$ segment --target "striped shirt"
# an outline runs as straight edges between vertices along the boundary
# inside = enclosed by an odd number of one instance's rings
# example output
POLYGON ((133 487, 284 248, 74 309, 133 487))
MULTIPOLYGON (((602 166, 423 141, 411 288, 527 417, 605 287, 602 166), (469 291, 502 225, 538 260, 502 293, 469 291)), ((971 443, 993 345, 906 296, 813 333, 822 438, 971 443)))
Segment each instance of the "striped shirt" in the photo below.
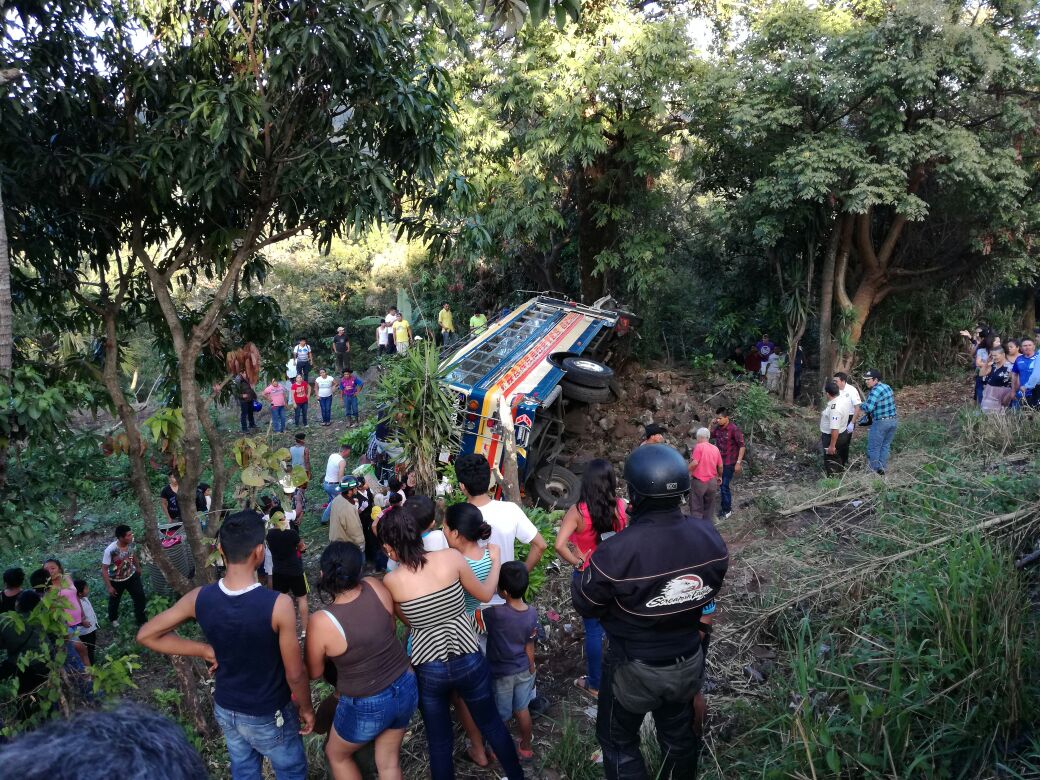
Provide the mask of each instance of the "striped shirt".
POLYGON ((861 405, 862 409, 877 419, 896 417, 896 409, 893 390, 886 384, 879 382, 868 392, 866 399, 861 405))
MULTIPOLYGON (((489 548, 485 548, 482 558, 475 560, 466 557, 465 560, 480 582, 485 582, 492 569, 492 562, 489 548)), ((464 594, 465 611, 470 617, 474 616, 476 611, 482 603, 481 600, 467 593, 464 594)))
POLYGON ((460 582, 456 580, 451 585, 421 597, 401 602, 398 607, 411 628, 411 660, 413 665, 434 661, 446 661, 451 657, 480 651, 471 619, 465 610, 464 592, 460 582))

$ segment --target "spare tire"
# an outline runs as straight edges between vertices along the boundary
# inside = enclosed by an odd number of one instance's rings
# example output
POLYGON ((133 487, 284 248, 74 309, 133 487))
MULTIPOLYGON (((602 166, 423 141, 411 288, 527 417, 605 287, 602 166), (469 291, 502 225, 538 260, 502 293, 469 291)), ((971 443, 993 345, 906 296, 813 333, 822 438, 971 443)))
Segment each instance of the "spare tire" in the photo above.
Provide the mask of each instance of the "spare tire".
POLYGON ((535 473, 533 488, 539 502, 544 506, 550 509, 558 508, 563 509, 569 508, 577 502, 580 496, 580 479, 569 470, 559 465, 551 464, 541 468, 535 473))
POLYGON ((564 397, 570 400, 578 401, 588 403, 608 403, 614 401, 616 398, 609 387, 601 387, 593 388, 565 380, 561 382, 562 393, 564 397))
POLYGON ((566 376, 568 381, 591 388, 606 388, 614 376, 613 370, 604 364, 586 357, 573 356, 563 358, 560 365, 566 372, 566 376))

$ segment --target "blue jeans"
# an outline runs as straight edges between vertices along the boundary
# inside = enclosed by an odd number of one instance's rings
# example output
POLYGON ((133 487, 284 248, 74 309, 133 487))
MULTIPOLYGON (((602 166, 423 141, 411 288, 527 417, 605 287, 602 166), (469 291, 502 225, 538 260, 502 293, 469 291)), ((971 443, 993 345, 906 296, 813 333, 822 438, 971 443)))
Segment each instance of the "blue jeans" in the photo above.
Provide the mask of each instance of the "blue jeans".
POLYGON ((487 661, 480 652, 473 652, 444 661, 432 661, 417 665, 415 671, 419 684, 419 708, 426 728, 430 761, 430 776, 435 780, 447 780, 454 778, 453 749, 453 723, 450 712, 451 693, 456 690, 465 702, 473 719, 494 752, 510 780, 521 780, 524 776, 512 738, 498 714, 487 661))
POLYGON ((307 416, 308 402, 298 403, 295 405, 294 416, 294 423, 297 428, 301 425, 301 416, 302 418, 302 425, 307 426, 307 416))
POLYGON ((216 719, 224 735, 230 760, 232 780, 262 780, 262 759, 267 756, 278 780, 307 780, 307 762, 302 739, 299 733, 300 723, 295 706, 290 703, 280 711, 285 721, 280 727, 276 722, 276 713, 260 716, 248 715, 225 709, 214 703, 214 708, 216 719))
POLYGON ((323 482, 322 485, 328 497, 328 504, 322 513, 321 524, 327 524, 330 519, 332 501, 340 494, 340 484, 329 482, 323 482))
POLYGON ((977 375, 974 382, 974 400, 977 405, 980 405, 983 397, 984 389, 984 383, 982 378, 977 375))
MULTIPOLYGON (((583 617, 584 633, 584 647, 587 663, 587 686, 592 689, 599 690, 601 681, 604 646, 604 632, 599 619, 583 617)), ((574 570, 573 579, 577 580, 581 577, 581 572, 574 570)))
POLYGON ((734 474, 734 464, 723 466, 722 480, 719 488, 720 506, 720 513, 726 513, 731 511, 732 507, 732 496, 730 488, 730 482, 734 474))
POLYGON ((370 696, 362 697, 340 696, 333 723, 336 732, 344 740, 357 744, 364 744, 372 741, 388 729, 406 729, 417 707, 418 699, 417 682, 414 674, 409 668, 386 688, 370 696))
POLYGON ((358 400, 356 396, 343 396, 343 402, 345 414, 345 417, 350 418, 352 417, 356 419, 359 417, 358 400))
POLYGON ((271 409, 273 431, 279 433, 285 431, 285 406, 272 406, 271 409))
POLYGON ((331 410, 332 396, 320 397, 318 399, 323 423, 327 423, 331 422, 331 410))
POLYGON ((882 471, 886 470, 891 444, 898 425, 898 419, 894 418, 875 419, 869 429, 867 444, 867 459, 869 468, 875 471, 882 471))
POLYGON ((241 431, 245 432, 250 429, 257 427, 254 418, 253 401, 240 400, 240 423, 241 431))

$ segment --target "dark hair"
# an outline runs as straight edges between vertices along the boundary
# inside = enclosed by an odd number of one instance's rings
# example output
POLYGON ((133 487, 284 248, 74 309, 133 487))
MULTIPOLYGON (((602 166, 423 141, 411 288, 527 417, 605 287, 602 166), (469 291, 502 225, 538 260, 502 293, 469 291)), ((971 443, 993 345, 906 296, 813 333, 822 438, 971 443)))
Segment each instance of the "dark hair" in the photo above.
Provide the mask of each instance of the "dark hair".
POLYGON ((204 494, 206 490, 211 488, 210 484, 204 482, 200 482, 197 486, 196 491, 204 494))
POLYGON ((387 482, 387 486, 391 492, 400 492, 403 485, 400 479, 395 475, 394 475, 389 478, 387 482))
POLYGON ((1005 346, 1010 345, 1008 344, 1014 343, 1017 347, 1021 348, 1021 340, 1017 338, 1009 338, 1004 342, 1005 346))
POLYGON ((403 503, 404 499, 404 495, 400 492, 390 492, 388 495, 388 507, 399 507, 403 503))
POLYGON ((467 503, 457 503, 448 507, 445 521, 448 528, 459 533, 464 538, 470 541, 488 540, 492 532, 491 526, 483 519, 483 515, 477 507, 467 503))
POLYGON ((208 777, 206 766, 188 741, 182 728, 172 721, 144 707, 121 704, 115 709, 104 711, 84 711, 69 719, 58 718, 0 747, 0 762, 7 777, 39 777, 60 778, 74 775, 80 780, 104 780, 112 775, 112 756, 118 754, 121 774, 127 777, 161 777, 165 780, 201 780, 208 777), (74 771, 69 771, 69 755, 76 756, 77 765, 74 771), (136 735, 147 735, 147 739, 127 738, 136 735))
POLYGON ((50 582, 50 576, 42 567, 30 573, 29 579, 30 587, 34 590, 45 590, 50 582))
POLYGON ((25 573, 23 569, 19 567, 13 567, 4 571, 3 576, 3 581, 6 587, 21 587, 25 580, 25 573))
POLYGON ((579 503, 584 504, 591 520, 592 527, 596 532, 597 544, 603 534, 616 531, 617 496, 616 498, 617 481, 613 466, 607 459, 596 458, 588 462, 582 476, 579 503))
POLYGON ((840 392, 837 383, 833 381, 827 381, 824 387, 825 393, 830 396, 837 396, 840 392))
POLYGON ((417 495, 409 498, 407 505, 412 514, 415 519, 416 524, 420 531, 425 531, 435 522, 436 508, 434 501, 427 496, 417 495))
POLYGON ((305 433, 297 433, 294 437, 296 441, 301 442, 305 441, 306 435, 305 433))
POLYGON ((839 371, 834 374, 832 378, 839 379, 847 383, 849 380, 848 374, 843 371, 839 371))
POLYGON ((726 406, 721 406, 715 409, 715 414, 719 416, 728 416, 728 410, 726 406))
POLYGON ((990 350, 993 346, 994 339, 998 337, 997 334, 988 330, 983 333, 977 348, 982 349, 990 350))
POLYGON ((487 493, 490 485, 491 473, 490 465, 484 455, 473 453, 457 458, 455 464, 456 477, 470 495, 474 496, 487 493))
POLYGON ((228 563, 244 563, 256 547, 264 543, 265 535, 264 523, 260 514, 252 510, 243 510, 229 515, 222 524, 217 535, 218 543, 228 563))
POLYGON ((131 527, 125 524, 120 524, 115 527, 114 531, 114 535, 116 539, 120 539, 128 533, 132 531, 131 527))
POLYGON ((15 610, 20 614, 28 614, 41 602, 41 596, 36 590, 24 590, 18 596, 15 603, 15 610))
POLYGON ((364 554, 356 544, 344 541, 333 541, 322 552, 320 560, 321 575, 318 582, 318 589, 332 599, 338 594, 356 587, 360 581, 364 560, 364 554))
POLYGON ((499 573, 498 590, 503 591, 512 598, 523 599, 529 584, 529 574, 525 564, 519 561, 511 561, 502 565, 499 573))
POLYGON ((342 442, 340 448, 341 452, 345 450, 350 451, 352 450, 352 445, 348 443, 342 442))
POLYGON ((411 569, 420 569, 425 565, 426 559, 425 550, 420 531, 408 506, 403 506, 381 516, 378 528, 378 535, 380 542, 390 547, 396 555, 400 564, 411 569))
POLYGON ((73 581, 74 587, 76 588, 77 594, 81 596, 83 592, 88 586, 87 581, 81 578, 75 578, 73 581))

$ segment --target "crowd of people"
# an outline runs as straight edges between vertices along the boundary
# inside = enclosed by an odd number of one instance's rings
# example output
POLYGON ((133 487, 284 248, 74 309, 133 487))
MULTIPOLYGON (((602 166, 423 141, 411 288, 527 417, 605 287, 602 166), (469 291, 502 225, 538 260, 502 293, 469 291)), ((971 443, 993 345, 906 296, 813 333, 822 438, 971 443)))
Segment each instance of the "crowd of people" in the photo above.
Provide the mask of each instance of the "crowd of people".
POLYGON ((981 324, 972 335, 967 330, 960 333, 968 342, 968 353, 971 357, 974 368, 974 401, 985 413, 995 413, 1027 407, 1040 408, 1040 370, 1035 370, 1036 360, 1036 342, 1033 336, 1002 339, 993 329, 981 324))
MULTIPOLYGON (((327 735, 324 751, 334 778, 360 778, 356 754, 370 743, 380 778, 401 777, 400 745, 417 710, 424 723, 431 777, 455 776, 455 720, 466 735, 463 757, 483 767, 496 762, 506 777, 520 779, 533 756, 532 711, 538 688, 535 648, 542 633, 540 614, 526 599, 530 573, 548 546, 521 506, 491 498, 491 467, 482 455, 459 456, 454 466, 465 501, 448 506, 399 480, 378 489, 340 468, 350 453, 339 451, 329 461, 339 481, 329 515, 329 544, 319 553, 318 608, 309 611, 295 488, 285 486, 289 509, 270 498, 259 509, 229 513, 216 535, 225 570, 217 583, 197 588, 140 627, 137 641, 159 653, 204 658, 214 675, 214 714, 226 741, 233 778, 260 778, 265 757, 278 778, 306 778, 307 760, 301 736, 314 731, 327 735), (309 681, 324 679, 336 692, 314 703, 309 681), (202 628, 201 641, 178 635, 177 629, 192 619, 202 628), (516 560, 518 543, 529 546, 525 560, 516 560)), ((694 697, 700 687, 714 601, 726 569, 726 548, 709 518, 680 511, 691 490, 690 465, 671 447, 650 441, 635 451, 624 467, 629 501, 619 498, 617 476, 608 460, 590 462, 578 504, 566 513, 555 545, 560 558, 573 566, 572 597, 584 624, 587 672, 574 683, 600 704, 597 728, 608 778, 640 777, 639 728, 645 713, 653 712, 671 777, 694 777, 698 745, 694 697), (647 554, 663 545, 675 551, 664 556, 647 554)), ((110 620, 116 620, 122 592, 140 593, 130 582, 140 577, 132 534, 121 525, 104 556, 110 620)), ((4 604, 19 602, 16 574, 5 574, 4 604)), ((69 590, 59 566, 48 572, 47 587, 69 590)))

